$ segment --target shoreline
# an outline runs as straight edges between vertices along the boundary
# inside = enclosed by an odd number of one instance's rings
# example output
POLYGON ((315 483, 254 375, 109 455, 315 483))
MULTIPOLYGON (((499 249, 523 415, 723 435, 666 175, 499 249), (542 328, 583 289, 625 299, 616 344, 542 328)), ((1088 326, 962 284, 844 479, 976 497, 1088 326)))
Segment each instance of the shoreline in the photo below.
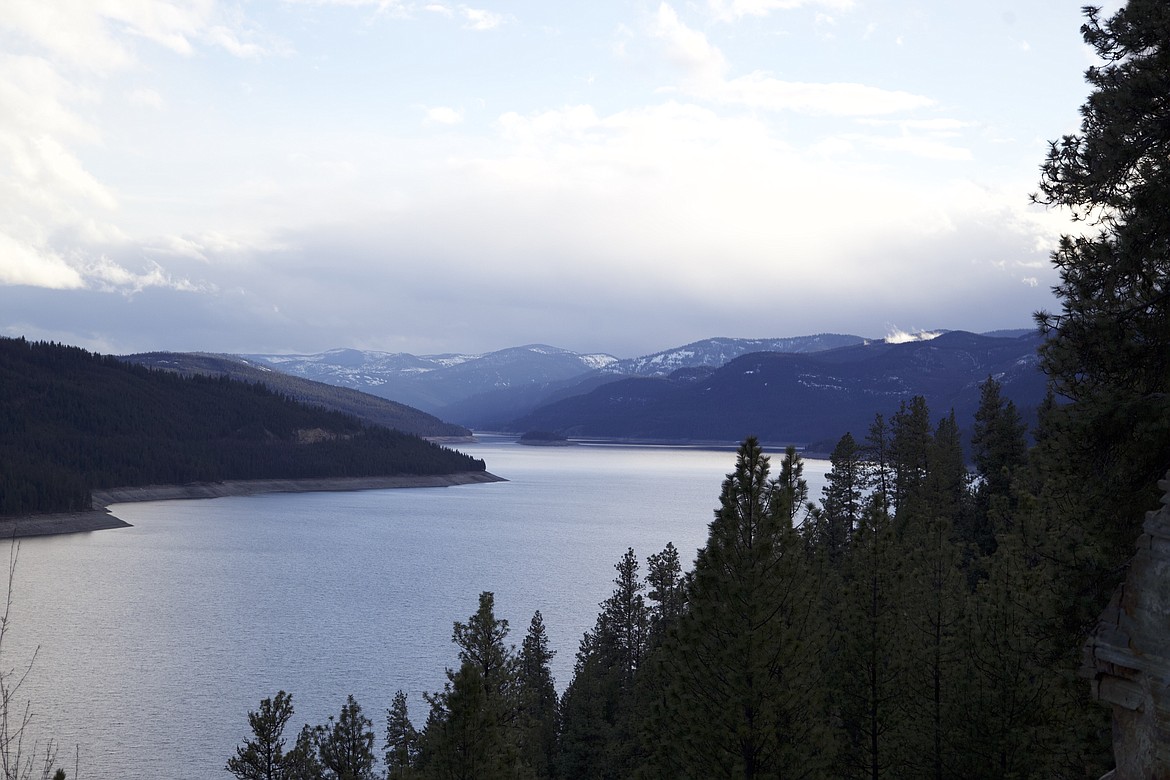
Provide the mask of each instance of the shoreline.
POLYGON ((92 491, 92 511, 27 515, 0 518, 0 538, 18 538, 88 532, 128 527, 132 526, 109 511, 111 504, 258 495, 272 493, 339 492, 366 490, 457 486, 508 481, 487 471, 430 475, 395 475, 391 476, 248 480, 227 480, 220 482, 116 488, 92 491))

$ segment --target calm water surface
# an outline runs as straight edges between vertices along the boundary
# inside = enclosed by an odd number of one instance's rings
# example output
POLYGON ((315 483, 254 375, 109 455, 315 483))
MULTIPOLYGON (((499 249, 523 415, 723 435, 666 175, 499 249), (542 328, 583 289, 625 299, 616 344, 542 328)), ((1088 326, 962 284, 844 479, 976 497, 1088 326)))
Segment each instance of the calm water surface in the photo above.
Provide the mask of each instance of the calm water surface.
MULTIPOLYGON (((374 723, 380 754, 386 711, 396 690, 406 690, 416 723, 426 718, 421 692, 441 689, 445 667, 456 665, 451 624, 474 613, 480 591, 495 592, 497 615, 511 621, 510 641, 519 645, 534 611, 540 609, 556 656, 552 666, 560 691, 569 682, 577 642, 595 620, 598 604, 611 594, 614 562, 632 545, 642 561, 673 540, 687 568, 704 540, 724 475, 734 467, 734 452, 668 448, 591 446, 535 448, 496 439, 464 448, 509 482, 447 488, 296 494, 118 505, 113 511, 135 527, 25 541, 20 545, 10 629, 0 657, 3 669, 22 668, 37 650, 34 666, 17 698, 32 701, 36 737, 54 736, 69 754, 80 748, 82 778, 224 778, 223 764, 248 731, 246 712, 282 688, 292 693, 296 713, 289 731, 335 714, 351 692, 374 723)), ((818 499, 827 462, 805 462, 812 496, 818 499)))

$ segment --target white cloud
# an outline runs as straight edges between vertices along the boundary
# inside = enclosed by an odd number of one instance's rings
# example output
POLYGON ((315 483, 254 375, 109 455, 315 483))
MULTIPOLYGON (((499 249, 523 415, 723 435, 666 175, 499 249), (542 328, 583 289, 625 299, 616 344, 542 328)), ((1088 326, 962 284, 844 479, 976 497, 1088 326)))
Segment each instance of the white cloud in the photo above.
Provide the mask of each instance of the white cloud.
POLYGON ((479 31, 484 31, 496 29, 504 23, 504 15, 481 9, 476 9, 465 6, 460 6, 460 13, 466 21, 465 27, 479 31))
POLYGON ((140 293, 149 288, 163 288, 187 292, 199 291, 200 287, 184 279, 174 279, 159 265, 153 262, 147 263, 144 271, 134 272, 103 255, 86 264, 83 270, 88 287, 108 292, 119 292, 130 295, 140 293))
POLYGON ((855 83, 807 83, 782 81, 760 71, 724 82, 715 90, 694 90, 700 95, 716 100, 770 110, 788 110, 815 115, 868 116, 904 112, 933 105, 933 101, 926 97, 901 91, 892 91, 855 83))
POLYGON ((894 325, 889 325, 885 342, 892 344, 899 344, 932 340, 941 335, 941 331, 926 331, 918 329, 904 330, 894 325))
POLYGON ((661 3, 651 29, 651 35, 666 42, 666 55, 671 62, 685 71, 690 79, 700 84, 717 83, 721 81, 727 69, 727 64, 720 50, 712 45, 702 33, 691 29, 682 23, 674 9, 666 3, 661 3))
POLYGON ((684 71, 681 91, 701 99, 775 111, 793 111, 805 114, 860 117, 905 112, 934 105, 930 98, 901 91, 893 91, 856 83, 811 83, 780 80, 761 70, 731 79, 726 78, 729 67, 721 51, 710 43, 704 34, 686 26, 670 5, 662 2, 651 26, 650 35, 665 42, 667 59, 684 71))
POLYGON ((906 135, 905 136, 889 138, 868 137, 864 140, 869 146, 887 151, 892 151, 904 153, 928 159, 948 161, 967 161, 973 159, 973 155, 970 149, 953 145, 936 138, 918 137, 906 135))
POLYGON ((28 285, 53 289, 76 289, 84 285, 81 275, 58 256, 41 248, 35 247, 0 231, 0 285, 28 285))
POLYGON ((223 12, 214 0, 190 0, 186 2, 171 0, 87 0, 83 3, 39 2, 17 2, 9 4, 0 16, 0 27, 16 33, 57 60, 90 72, 105 73, 130 67, 136 61, 135 40, 144 39, 182 56, 190 56, 199 42, 222 48, 234 56, 251 58, 267 53, 271 46, 248 40, 252 35, 242 17, 223 12))
POLYGON ((722 21, 734 21, 746 16, 765 16, 776 10, 790 10, 809 5, 821 6, 836 10, 850 10, 854 5, 853 0, 709 0, 708 5, 714 17, 722 21))
POLYGON ((455 125, 461 123, 464 118, 463 111, 448 107, 440 106, 426 109, 426 123, 449 125, 455 125))

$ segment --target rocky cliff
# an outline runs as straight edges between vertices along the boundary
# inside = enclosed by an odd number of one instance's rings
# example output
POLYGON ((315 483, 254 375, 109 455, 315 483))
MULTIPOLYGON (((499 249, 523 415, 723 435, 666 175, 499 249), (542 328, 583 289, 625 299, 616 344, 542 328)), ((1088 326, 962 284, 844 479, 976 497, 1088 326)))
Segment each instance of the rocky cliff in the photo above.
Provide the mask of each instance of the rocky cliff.
POLYGON ((1148 513, 1126 578, 1101 616, 1093 638, 1086 644, 1084 674, 1091 680, 1093 696, 1113 711, 1113 738, 1116 768, 1101 780, 1170 780, 1170 474, 1158 485, 1165 493, 1162 510, 1148 513))

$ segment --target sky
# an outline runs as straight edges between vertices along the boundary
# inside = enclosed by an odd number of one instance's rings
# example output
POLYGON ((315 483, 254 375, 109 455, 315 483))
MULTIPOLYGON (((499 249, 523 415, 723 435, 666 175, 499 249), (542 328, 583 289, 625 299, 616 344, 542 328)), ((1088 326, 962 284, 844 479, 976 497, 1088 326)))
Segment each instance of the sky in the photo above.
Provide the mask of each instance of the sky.
POLYGON ((0 6, 0 335, 63 342, 114 355, 154 350, 307 353, 343 347, 423 354, 484 352, 533 342, 630 358, 709 337, 779 337, 831 332, 879 337, 898 330, 1028 328, 1033 311, 1058 309, 1049 254, 1060 234, 1074 229, 1065 214, 1030 205, 1048 142, 1076 130, 1093 54, 1080 40, 1081 0, 668 0, 472 0, 472 4, 399 0, 8 0, 0 6))

